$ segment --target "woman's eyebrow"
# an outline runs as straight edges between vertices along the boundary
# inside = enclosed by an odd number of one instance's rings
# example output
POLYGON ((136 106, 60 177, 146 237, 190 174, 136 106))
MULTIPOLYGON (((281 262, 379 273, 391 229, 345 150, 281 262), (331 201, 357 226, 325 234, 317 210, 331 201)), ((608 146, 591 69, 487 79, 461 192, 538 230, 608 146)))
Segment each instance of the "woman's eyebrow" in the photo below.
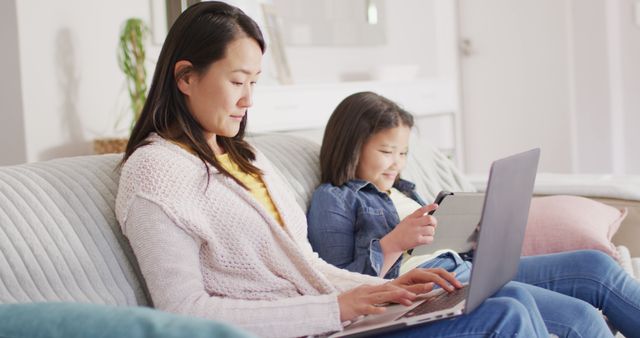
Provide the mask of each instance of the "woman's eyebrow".
MULTIPOLYGON (((240 72, 247 75, 254 75, 251 71, 246 69, 240 68, 238 69, 232 70, 232 73, 239 72, 240 72)), ((260 69, 259 71, 255 73, 255 75, 262 74, 260 73, 262 72, 260 69)))

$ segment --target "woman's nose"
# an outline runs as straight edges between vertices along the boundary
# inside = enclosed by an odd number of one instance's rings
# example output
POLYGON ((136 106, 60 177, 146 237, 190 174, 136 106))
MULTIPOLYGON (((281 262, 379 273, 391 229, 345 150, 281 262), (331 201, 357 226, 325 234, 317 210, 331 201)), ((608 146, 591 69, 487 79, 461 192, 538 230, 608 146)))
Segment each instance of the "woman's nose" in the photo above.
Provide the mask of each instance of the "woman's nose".
POLYGON ((252 106, 253 102, 252 97, 252 91, 253 91, 252 87, 248 86, 243 92, 243 94, 238 103, 239 106, 244 108, 248 108, 252 106))

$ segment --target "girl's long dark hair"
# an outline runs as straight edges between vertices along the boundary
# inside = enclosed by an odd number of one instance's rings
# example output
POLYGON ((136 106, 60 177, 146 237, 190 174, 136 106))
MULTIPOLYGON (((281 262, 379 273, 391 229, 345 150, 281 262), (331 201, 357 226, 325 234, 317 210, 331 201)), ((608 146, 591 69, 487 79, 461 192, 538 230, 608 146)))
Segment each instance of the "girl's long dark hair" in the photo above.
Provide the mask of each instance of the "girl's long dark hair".
POLYGON ((330 183, 336 186, 340 186, 351 180, 356 178, 356 170, 359 160, 362 147, 369 137, 383 130, 401 126, 413 127, 414 120, 412 115, 387 98, 372 92, 359 92, 349 96, 339 103, 330 117, 325 129, 320 153, 321 181, 325 183, 330 183))
MULTIPOLYGON (((169 31, 160 53, 147 99, 140 116, 133 129, 127 145, 122 164, 139 148, 148 144, 147 138, 153 131, 168 140, 184 145, 193 151, 202 161, 209 174, 208 163, 243 186, 245 186, 219 164, 212 149, 208 144, 202 127, 188 110, 185 99, 177 84, 179 79, 189 73, 204 74, 212 63, 224 58, 227 46, 237 38, 248 36, 256 41, 264 54, 266 46, 261 32, 257 24, 241 10, 222 2, 199 2, 190 7, 179 16, 169 31), (182 60, 189 61, 193 66, 174 76, 174 69, 177 62, 182 60)), ((253 149, 243 138, 247 122, 247 113, 241 122, 238 134, 232 137, 217 136, 217 140, 243 172, 257 175, 262 174, 260 170, 251 163, 256 159, 253 149)))

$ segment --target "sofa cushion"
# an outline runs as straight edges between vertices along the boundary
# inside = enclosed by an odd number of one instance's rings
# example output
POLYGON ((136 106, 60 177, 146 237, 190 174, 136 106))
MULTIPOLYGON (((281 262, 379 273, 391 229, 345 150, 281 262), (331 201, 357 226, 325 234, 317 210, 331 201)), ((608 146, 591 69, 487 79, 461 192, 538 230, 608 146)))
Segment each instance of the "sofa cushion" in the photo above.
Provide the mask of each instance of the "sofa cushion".
POLYGON ((116 167, 122 155, 101 155, 65 158, 48 161, 0 168, 0 282, 0 303, 51 301, 85 302, 119 305, 148 304, 133 254, 117 223, 114 212, 114 204, 119 173, 116 167))
POLYGON ((424 198, 427 203, 432 202, 440 191, 445 190, 453 192, 475 192, 476 190, 472 183, 467 179, 451 160, 434 146, 420 139, 415 135, 411 136, 406 168, 402 171, 402 177, 416 184, 416 189, 420 195, 424 198))
POLYGON ((536 197, 532 199, 528 222, 523 245, 522 254, 526 256, 543 254, 582 249, 592 249, 602 251, 617 259, 620 255, 611 240, 627 213, 626 209, 621 210, 584 197, 563 195, 536 197))
POLYGON ((188 337, 197 338, 214 337, 227 338, 254 337, 248 333, 224 324, 209 320, 178 315, 142 307, 121 307, 91 304, 69 303, 32 303, 30 304, 8 304, 0 305, 0 337, 25 338, 84 338, 88 337, 99 338, 141 338, 145 337, 164 338, 177 338, 188 337))

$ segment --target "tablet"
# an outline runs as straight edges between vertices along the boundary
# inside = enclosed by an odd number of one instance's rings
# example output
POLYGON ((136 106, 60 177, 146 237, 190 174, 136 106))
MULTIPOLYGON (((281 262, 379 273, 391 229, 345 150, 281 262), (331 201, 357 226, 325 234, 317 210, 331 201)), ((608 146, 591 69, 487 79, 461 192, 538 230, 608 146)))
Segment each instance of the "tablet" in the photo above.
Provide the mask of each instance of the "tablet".
POLYGON ((421 255, 430 254, 438 250, 446 249, 450 249, 457 252, 466 252, 473 249, 474 245, 476 228, 479 223, 484 201, 484 193, 458 192, 452 193, 444 192, 438 195, 443 196, 438 207, 433 214, 438 220, 438 225, 436 229, 435 238, 431 244, 418 246, 412 250, 412 255, 421 255))

